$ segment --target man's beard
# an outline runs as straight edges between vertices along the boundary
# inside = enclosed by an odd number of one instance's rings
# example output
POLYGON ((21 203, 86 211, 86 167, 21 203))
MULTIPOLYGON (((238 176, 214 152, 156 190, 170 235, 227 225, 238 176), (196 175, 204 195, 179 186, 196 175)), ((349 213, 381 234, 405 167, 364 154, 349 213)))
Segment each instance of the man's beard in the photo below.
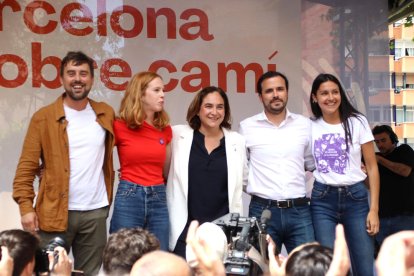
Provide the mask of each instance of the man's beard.
POLYGON ((285 110, 286 106, 286 103, 281 100, 279 100, 279 105, 276 107, 272 107, 272 103, 277 100, 273 100, 268 104, 270 105, 267 105, 266 109, 269 113, 274 114, 276 115, 281 113, 285 110))
POLYGON ((70 89, 66 89, 66 95, 70 98, 75 101, 80 101, 86 98, 87 98, 88 95, 90 91, 90 89, 85 89, 85 85, 81 83, 76 83, 73 85, 79 84, 80 86, 81 84, 84 89, 85 90, 81 93, 75 93, 73 88, 71 84, 70 89))

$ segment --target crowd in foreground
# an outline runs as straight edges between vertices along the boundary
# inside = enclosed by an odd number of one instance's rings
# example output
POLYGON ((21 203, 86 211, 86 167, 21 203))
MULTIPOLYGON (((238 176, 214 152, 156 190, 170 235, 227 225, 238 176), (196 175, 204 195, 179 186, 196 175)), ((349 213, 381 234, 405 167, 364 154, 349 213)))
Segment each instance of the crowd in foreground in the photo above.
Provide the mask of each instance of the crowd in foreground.
MULTIPOLYGON (((198 221, 193 221, 189 228, 187 238, 187 245, 194 254, 194 259, 190 262, 186 262, 183 258, 171 253, 161 251, 159 242, 153 234, 141 228, 123 229, 111 235, 104 250, 103 259, 103 271, 102 276, 119 275, 146 275, 185 276, 195 275, 216 276, 227 275, 223 260, 223 253, 206 243, 205 239, 197 234, 198 228, 198 221)), ((352 275, 350 271, 350 261, 343 226, 337 225, 335 244, 333 250, 316 243, 304 244, 296 248, 287 256, 275 254, 275 244, 269 235, 268 238, 268 259, 264 271, 260 271, 260 275, 281 276, 323 275, 332 276, 342 276, 352 275)), ((25 276, 33 275, 35 271, 35 252, 39 242, 36 236, 27 231, 17 230, 7 230, 0 233, 1 254, 0 267, 0 276, 20 275, 25 276)), ((386 238, 376 261, 375 271, 377 276, 396 275, 414 275, 414 231, 403 231, 386 238)), ((52 275, 67 276, 72 275, 72 263, 63 247, 57 247, 48 255, 49 263, 49 271, 39 275, 52 275)))

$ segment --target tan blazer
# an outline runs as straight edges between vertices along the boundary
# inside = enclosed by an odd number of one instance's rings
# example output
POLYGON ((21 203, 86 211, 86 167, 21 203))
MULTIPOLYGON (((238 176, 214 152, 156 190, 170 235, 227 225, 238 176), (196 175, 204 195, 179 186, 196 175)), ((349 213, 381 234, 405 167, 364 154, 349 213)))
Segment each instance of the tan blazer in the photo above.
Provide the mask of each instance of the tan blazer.
MULTIPOLYGON (((68 123, 65 118, 62 95, 53 103, 40 109, 32 117, 27 132, 13 184, 13 197, 19 206, 21 216, 36 211, 39 221, 39 226, 41 230, 49 232, 58 232, 65 231, 67 227, 70 167, 68 141, 66 129, 68 123), (44 171, 36 200, 36 208, 33 207, 35 195, 33 182, 39 168, 39 159, 44 166, 44 171)), ((113 131, 114 110, 107 104, 89 99, 89 103, 96 114, 98 123, 106 130, 105 151, 103 169, 109 204, 111 204, 114 178, 113 159, 114 136, 113 131)))

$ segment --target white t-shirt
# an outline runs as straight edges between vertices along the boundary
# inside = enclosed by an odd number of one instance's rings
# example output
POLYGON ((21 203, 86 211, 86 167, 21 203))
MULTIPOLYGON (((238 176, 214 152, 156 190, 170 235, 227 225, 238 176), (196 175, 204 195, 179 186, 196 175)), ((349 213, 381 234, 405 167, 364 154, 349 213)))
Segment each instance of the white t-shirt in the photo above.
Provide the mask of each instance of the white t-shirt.
POLYGON ((84 110, 78 111, 70 108, 64 105, 65 117, 68 122, 67 129, 69 144, 70 174, 69 189, 69 210, 73 210, 84 211, 97 209, 109 205, 108 201, 103 171, 103 166, 105 151, 105 130, 100 126, 96 120, 96 115, 89 103, 84 110))
POLYGON ((314 164, 311 152, 310 140, 311 124, 309 119, 301 115, 287 112, 285 120, 278 126, 269 121, 264 112, 243 120, 240 124, 239 132, 245 137, 249 164, 249 171, 247 189, 247 193, 264 198, 275 200, 279 200, 302 197, 306 196, 305 173, 305 169, 314 170, 314 164))
POLYGON ((316 180, 321 183, 332 185, 350 185, 362 181, 366 178, 366 174, 361 170, 361 145, 373 141, 374 139, 367 121, 364 116, 359 116, 358 118, 352 117, 348 119, 350 123, 350 128, 352 135, 352 145, 349 145, 347 152, 345 141, 345 132, 342 124, 329 124, 324 121, 322 117, 312 122, 312 151, 315 162, 316 168, 313 174, 316 180))

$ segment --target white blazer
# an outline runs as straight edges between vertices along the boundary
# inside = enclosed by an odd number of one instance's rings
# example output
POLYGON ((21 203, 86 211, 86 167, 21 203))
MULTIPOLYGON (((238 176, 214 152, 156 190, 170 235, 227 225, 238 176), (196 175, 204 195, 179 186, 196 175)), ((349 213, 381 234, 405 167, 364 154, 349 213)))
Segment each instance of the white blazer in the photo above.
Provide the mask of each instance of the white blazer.
MULTIPOLYGON (((173 133, 173 138, 171 144, 172 155, 167 184, 167 201, 169 213, 170 227, 169 246, 170 250, 174 250, 178 239, 186 224, 188 217, 188 174, 189 160, 194 131, 189 125, 177 125, 172 127, 173 133)), ((222 128, 225 138, 225 146, 227 162, 228 176, 228 194, 229 208, 230 212, 236 212, 242 214, 242 201, 243 181, 247 179, 248 169, 244 137, 238 133, 222 128)))

